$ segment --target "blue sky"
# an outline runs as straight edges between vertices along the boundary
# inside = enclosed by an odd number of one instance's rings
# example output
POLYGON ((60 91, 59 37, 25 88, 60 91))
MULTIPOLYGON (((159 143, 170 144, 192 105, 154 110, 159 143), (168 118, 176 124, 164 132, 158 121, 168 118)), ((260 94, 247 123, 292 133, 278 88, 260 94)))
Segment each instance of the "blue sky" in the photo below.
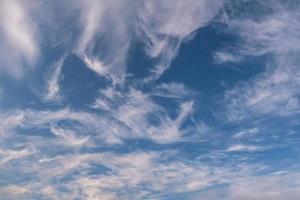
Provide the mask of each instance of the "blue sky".
POLYGON ((300 58, 300 3, 296 0, 120 0, 108 1, 102 0, 0 0, 0 199, 99 200, 133 199, 162 200, 223 200, 299 199, 300 193, 300 89, 300 58))

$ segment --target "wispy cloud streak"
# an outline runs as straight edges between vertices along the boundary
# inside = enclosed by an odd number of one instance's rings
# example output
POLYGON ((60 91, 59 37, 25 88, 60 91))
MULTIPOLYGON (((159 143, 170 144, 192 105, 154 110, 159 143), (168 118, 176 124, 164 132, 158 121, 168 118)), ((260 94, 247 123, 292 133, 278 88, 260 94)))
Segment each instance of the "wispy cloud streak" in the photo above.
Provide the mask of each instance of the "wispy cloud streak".
POLYGON ((30 12, 30 6, 32 2, 30 1, 26 3, 22 1, 16 0, 10 1, 0 1, 0 35, 1 33, 0 42, 0 52, 1 70, 8 73, 16 78, 22 77, 24 71, 34 65, 39 54, 39 43, 37 30, 37 26, 35 22, 31 17, 30 12))

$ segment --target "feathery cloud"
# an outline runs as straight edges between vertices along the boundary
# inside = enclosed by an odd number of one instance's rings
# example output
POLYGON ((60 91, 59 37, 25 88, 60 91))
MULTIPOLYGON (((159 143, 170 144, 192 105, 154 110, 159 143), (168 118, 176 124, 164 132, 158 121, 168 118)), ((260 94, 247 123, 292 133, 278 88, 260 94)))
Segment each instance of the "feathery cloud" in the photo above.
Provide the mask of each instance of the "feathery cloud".
POLYGON ((35 22, 31 17, 30 12, 32 1, 25 2, 18 0, 14 0, 10 1, 0 1, 0 44, 0 51, 1 71, 5 72, 16 78, 20 78, 23 74, 26 69, 31 68, 36 62, 39 52, 38 28, 35 22))

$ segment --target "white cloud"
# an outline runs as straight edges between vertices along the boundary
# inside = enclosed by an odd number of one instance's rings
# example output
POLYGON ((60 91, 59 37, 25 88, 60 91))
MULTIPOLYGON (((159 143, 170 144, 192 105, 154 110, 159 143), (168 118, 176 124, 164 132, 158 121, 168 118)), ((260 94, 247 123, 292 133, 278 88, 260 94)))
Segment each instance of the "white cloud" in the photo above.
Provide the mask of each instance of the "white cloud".
POLYGON ((2 168, 4 164, 10 161, 17 159, 22 159, 26 158, 34 153, 32 150, 26 149, 15 150, 9 149, 1 149, 0 147, 0 155, 1 159, 0 164, 0 168, 2 168))
POLYGON ((24 118, 24 114, 23 116, 22 112, 18 112, 20 113, 11 114, 7 113, 2 113, 0 116, 0 135, 5 135, 11 130, 19 126, 21 126, 24 118))
POLYGON ((93 46, 93 41, 96 36, 97 32, 100 27, 101 23, 101 19, 103 11, 105 4, 100 1, 95 1, 91 0, 87 1, 78 3, 82 12, 82 22, 83 32, 79 41, 78 48, 78 52, 82 53, 88 48, 89 44, 93 46))
POLYGON ((234 89, 227 91, 225 95, 228 105, 227 116, 233 120, 247 118, 247 116, 258 116, 267 114, 286 115, 290 115, 299 111, 299 76, 299 60, 298 55, 300 51, 299 46, 300 42, 299 31, 299 5, 292 8, 288 4, 284 6, 279 3, 275 3, 266 6, 270 9, 274 11, 254 19, 250 17, 233 19, 227 21, 229 29, 237 33, 241 38, 240 48, 236 53, 245 56, 260 56, 262 55, 269 56, 270 60, 266 67, 266 70, 249 81, 238 84, 234 89))
POLYGON ((51 72, 49 76, 46 81, 47 85, 47 92, 44 98, 47 101, 58 101, 61 99, 60 88, 59 81, 60 83, 61 77, 61 71, 63 66, 64 60, 65 62, 66 55, 65 55, 56 62, 52 67, 51 72))
POLYGON ((65 108, 53 110, 36 110, 30 109, 13 111, 16 115, 3 114, 3 119, 1 125, 1 132, 4 133, 8 130, 12 130, 17 128, 24 129, 49 130, 57 137, 48 141, 64 144, 68 146, 97 145, 97 143, 106 144, 120 144, 127 139, 149 139, 158 143, 173 143, 188 139, 190 136, 183 136, 187 133, 197 134, 198 128, 191 125, 188 130, 184 125, 193 114, 193 101, 184 99, 174 101, 177 111, 176 116, 171 117, 171 113, 166 108, 155 101, 150 95, 132 87, 127 91, 120 90, 114 87, 109 87, 106 89, 101 90, 100 94, 91 107, 100 111, 100 113, 95 112, 75 110, 70 108, 65 108))
POLYGON ((253 137, 259 132, 259 128, 254 127, 256 128, 251 128, 244 130, 241 131, 233 135, 232 138, 236 139, 240 139, 245 138, 253 137))
MULTIPOLYGON (((97 140, 97 135, 88 133, 88 129, 99 130, 99 134, 105 134, 101 131, 109 130, 105 123, 105 119, 91 113, 71 111, 70 108, 54 112, 46 112, 28 111, 23 113, 22 127, 28 127, 32 126, 31 133, 38 132, 44 127, 50 126, 50 130, 54 133, 55 138, 45 136, 39 137, 32 137, 24 135, 20 138, 14 138, 22 148, 16 149, 11 148, 1 149, 0 154, 4 156, 5 163, 0 171, 10 173, 13 168, 13 173, 24 177, 31 176, 26 181, 26 192, 10 194, 16 195, 16 199, 21 198, 34 198, 42 196, 49 199, 95 199, 99 198, 108 199, 139 199, 152 198, 160 199, 165 196, 184 193, 190 193, 204 190, 216 184, 228 184, 232 192, 228 193, 233 197, 246 196, 250 193, 241 189, 250 188, 243 185, 251 184, 250 176, 253 180, 260 179, 258 175, 255 179, 252 176, 267 168, 263 166, 231 162, 225 165, 210 164, 197 159, 193 161, 182 159, 180 152, 172 151, 135 151, 127 153, 119 153, 112 151, 81 152, 78 147, 84 146, 88 148, 101 147, 97 140), (68 127, 60 123, 67 120, 77 121, 85 126, 81 129, 76 129, 79 125, 68 127), (96 140, 97 145, 93 146, 90 140, 96 140), (83 135, 89 135, 89 139, 84 138, 83 135), (66 144, 69 149, 65 151, 66 144)), ((193 102, 182 103, 177 119, 178 127, 182 122, 192 112, 193 102)), ((245 151, 255 152, 263 149, 256 146, 234 145, 228 148, 228 152, 245 151)), ((284 192, 279 192, 268 196, 275 198, 283 196, 284 192)), ((22 189, 22 185, 12 180, 8 182, 22 189)), ((107 95, 115 98, 112 91, 107 91, 107 95)), ((4 145, 8 143, 6 138, 2 138, 4 145)), ((4 194, 8 195, 12 190, 5 190, 4 194)), ((289 184, 288 178, 284 186, 289 184)), ((162 141, 174 142, 167 139, 162 141)), ((293 195, 289 191, 285 194, 293 195)), ((252 191, 258 190, 254 187, 252 191)), ((160 137, 157 141, 161 141, 160 137)))
POLYGON ((62 142, 61 143, 66 145, 69 146, 76 147, 80 147, 84 145, 90 141, 88 141, 90 137, 91 136, 78 136, 74 131, 62 128, 57 127, 53 125, 50 128, 51 132, 58 137, 61 138, 62 142))
POLYGON ((95 58, 90 58, 86 55, 83 55, 81 58, 84 62, 88 68, 89 68, 100 75, 104 76, 108 76, 108 71, 107 66, 104 66, 104 65, 99 59, 95 58))
POLYGON ((191 102, 186 102, 180 105, 181 111, 177 118, 176 117, 175 123, 179 126, 183 125, 182 124, 186 119, 192 112, 193 110, 193 106, 194 102, 190 101, 191 102))
MULTIPOLYGON (((91 106, 94 108, 102 110, 109 116, 103 116, 111 121, 111 117, 117 121, 114 125, 114 130, 123 132, 118 134, 120 138, 147 138, 159 143, 178 142, 187 130, 182 127, 188 117, 193 115, 193 101, 188 101, 190 93, 186 91, 186 94, 182 93, 180 99, 178 96, 173 90, 173 86, 169 87, 170 86, 153 88, 149 94, 132 87, 127 89, 129 91, 123 91, 113 87, 109 87, 100 91, 100 95, 91 106), (158 96, 167 97, 174 101, 173 98, 177 99, 179 102, 178 114, 176 118, 172 118, 168 110, 153 99, 153 96, 158 96)), ((196 132, 196 126, 190 128, 196 132)))
POLYGON ((38 54, 39 56, 39 44, 37 32, 37 27, 35 23, 31 18, 30 13, 30 9, 31 1, 25 3, 25 2, 18 0, 13 0, 9 1, 0 1, 0 35, 1 33, 0 42, 0 52, 1 70, 8 73, 14 77, 19 78, 22 76, 25 69, 25 64, 31 67, 35 64, 38 54))
MULTIPOLYGON (((108 199, 143 199, 148 198, 161 199, 164 197, 177 194, 188 193, 205 190, 216 184, 225 184, 229 186, 223 193, 225 199, 235 199, 253 197, 253 199, 260 199, 263 197, 268 197, 276 199, 286 195, 292 197, 298 194, 299 190, 299 183, 295 177, 300 176, 296 173, 283 173, 260 175, 256 175, 267 169, 261 166, 236 164, 219 166, 205 163, 201 161, 187 161, 178 159, 178 152, 165 151, 157 152, 153 151, 143 152, 119 153, 108 152, 86 153, 66 153, 63 155, 52 156, 56 149, 52 148, 48 154, 44 154, 42 150, 36 154, 31 162, 22 162, 22 165, 13 165, 14 173, 29 174, 36 174, 33 178, 26 180, 26 186, 27 190, 21 190, 24 198, 35 198, 42 195, 50 199, 95 199, 99 198, 108 199)), ((16 188, 22 188, 21 184, 10 183, 16 188)), ((9 168, 2 168, 5 172, 9 168)), ((6 189, 6 192, 15 191, 6 189)), ((22 160, 17 160, 18 164, 22 160)), ((202 195, 200 199, 206 196, 202 195)))
POLYGON ((136 44, 137 41, 144 43, 145 51, 147 55, 156 60, 159 60, 155 67, 151 68, 153 74, 145 80, 156 80, 164 71, 168 69, 171 63, 176 56, 182 42, 191 38, 193 32, 205 26, 216 16, 223 5, 223 0, 191 0, 183 2, 163 1, 154 0, 148 1, 115 1, 89 0, 87 1, 76 1, 73 6, 79 14, 79 26, 82 31, 79 36, 78 41, 73 50, 76 54, 84 60, 87 65, 97 73, 107 76, 112 79, 115 84, 123 82, 126 75, 126 62, 131 46, 136 44))
MULTIPOLYGON (((57 107, 13 110, 0 114, 0 173, 6 186, 0 188, 0 196, 9 199, 159 199, 170 198, 177 194, 201 192, 220 184, 228 187, 226 191, 228 195, 222 195, 226 199, 280 199, 287 197, 292 199, 299 195, 299 182, 290 180, 299 175, 292 172, 287 175, 261 175, 273 167, 247 163, 252 157, 234 157, 232 153, 243 152, 261 152, 271 148, 264 146, 234 144, 221 151, 210 149, 221 143, 213 128, 208 131, 212 134, 206 138, 209 153, 202 152, 199 157, 191 159, 182 154, 191 152, 164 151, 159 148, 173 147, 174 143, 192 141, 191 135, 195 135, 210 128, 193 118, 196 109, 194 97, 195 93, 182 84, 176 83, 162 84, 155 86, 149 84, 144 88, 125 81, 126 71, 126 60, 132 44, 137 40, 144 43, 146 54, 158 62, 148 80, 154 80, 162 75, 176 56, 182 42, 191 38, 196 30, 207 25, 218 13, 224 2, 216 0, 160 1, 156 0, 142 1, 118 1, 88 0, 86 1, 72 1, 71 8, 63 8, 65 12, 75 12, 78 17, 72 25, 82 31, 75 34, 71 44, 66 45, 68 50, 77 54, 89 68, 98 74, 112 80, 113 84, 101 89, 98 96, 91 105, 84 105, 80 108, 57 107), (139 139, 154 142, 153 149, 139 146, 139 139), (133 140, 137 143, 127 145, 127 140, 133 140), (156 101, 160 97, 167 101, 156 101)), ((240 47, 239 56, 254 56, 270 54, 275 58, 265 73, 226 92, 227 114, 232 119, 236 119, 264 114, 290 114, 299 109, 298 91, 299 75, 297 55, 299 48, 290 46, 298 43, 298 14, 284 9, 260 20, 244 19, 228 21, 230 29, 237 30, 244 42, 240 47)), ((11 6, 16 10, 16 15, 6 12, 2 15, 13 20, 12 27, 0 21, 4 28, 0 33, 23 33, 17 36, 7 34, 18 42, 19 51, 12 56, 22 57, 26 56, 31 63, 37 58, 38 46, 35 29, 32 33, 27 26, 31 24, 25 3, 15 0, 11 2, 1 2, 0 5, 11 6)), ((46 77, 47 89, 45 100, 56 100, 63 96, 59 83, 64 59, 64 55, 53 67, 53 71, 46 77)), ((216 52, 218 62, 238 62, 241 58, 232 53, 216 52)), ((236 133, 232 138, 241 139, 255 134, 261 129, 253 128, 236 133)), ((66 23, 63 18, 58 23, 66 23)), ((198 145, 201 150, 207 147, 198 145)))
POLYGON ((209 199, 214 200, 218 200, 221 198, 227 200, 238 200, 242 199, 249 200, 262 200, 266 199, 279 200, 286 199, 290 200, 294 200, 298 199, 300 190, 298 178, 300 173, 284 173, 282 174, 266 174, 259 176, 249 176, 235 177, 231 183, 226 187, 213 188, 208 190, 190 195, 190 199, 197 200, 204 200, 209 199))
POLYGON ((197 95, 197 93, 198 92, 194 91, 183 84, 181 83, 171 82, 173 83, 162 83, 155 86, 150 93, 151 96, 155 96, 168 98, 179 99, 184 99, 188 97, 192 97, 197 95))
POLYGON ((133 9, 129 6, 128 1, 113 1, 93 0, 83 1, 76 1, 80 16, 80 25, 83 31, 79 38, 78 45, 74 48, 75 53, 82 57, 87 66, 100 75, 109 76, 115 84, 123 82, 126 74, 126 61, 133 33, 130 30, 130 23, 135 19, 129 20, 132 14, 133 9))
POLYGON ((290 173, 292 174, 272 175, 265 176, 248 178, 242 179, 231 185, 228 193, 230 193, 226 199, 235 200, 241 199, 250 200, 258 200, 269 199, 280 200, 282 199, 295 200, 299 198, 300 192, 299 174, 295 173, 296 174, 290 173))
POLYGON ((205 26, 216 16, 223 5, 223 0, 189 0, 184 2, 162 1, 155 0, 147 1, 119 1, 90 0, 84 1, 72 1, 66 0, 62 2, 55 1, 47 6, 40 4, 34 4, 32 0, 26 3, 19 0, 13 0, 8 2, 1 1, 2 15, 0 23, 2 27, 3 40, 0 47, 3 62, 11 67, 5 67, 4 70, 8 70, 17 76, 21 76, 24 67, 22 63, 24 61, 30 66, 34 65, 39 55, 40 43, 44 42, 48 44, 44 47, 52 47, 56 45, 62 45, 79 56, 87 65, 91 69, 102 76, 108 77, 116 84, 122 84, 126 76, 126 63, 131 47, 138 42, 144 43, 145 51, 147 55, 158 61, 154 67, 150 67, 153 73, 147 80, 155 80, 168 68, 176 56, 182 42, 191 38, 195 31, 205 26), (67 33, 70 27, 80 30, 77 34, 71 35, 67 33), (64 14, 58 13, 58 3, 64 10, 64 14), (75 21, 69 17, 75 12, 77 13, 75 21), (46 9, 49 14, 44 16, 46 9), (9 49, 9 54, 4 53, 9 49), (35 14, 32 10, 38 11, 35 14))
POLYGON ((215 53, 214 58, 215 62, 219 64, 230 62, 238 62, 242 60, 240 56, 237 56, 227 52, 224 52, 220 51, 215 53))
POLYGON ((139 39, 145 43, 145 52, 151 57, 160 59, 159 61, 152 71, 153 71, 153 75, 147 79, 151 80, 159 78, 169 67, 174 58, 176 57, 181 44, 185 39, 189 39, 194 31, 207 25, 218 13, 223 4, 223 1, 214 0, 208 1, 199 0, 179 1, 175 2, 171 1, 164 1, 152 0, 143 2, 143 6, 138 14, 139 20, 139 24, 136 28, 139 34, 139 39))
POLYGON ((226 149, 227 152, 252 152, 263 151, 267 149, 268 149, 268 147, 256 146, 250 145, 236 144, 231 146, 226 149))
POLYGON ((15 200, 25 197, 23 196, 27 194, 25 193, 29 193, 29 188, 25 187, 27 186, 8 185, 0 188, 0 195, 3 200, 15 200))
MULTIPOLYGON (((28 190, 35 192, 26 192, 26 197, 34 198, 42 193, 49 198, 61 197, 70 195, 74 198, 89 199, 93 199, 101 197, 111 199, 118 199, 122 196, 123 199, 133 199, 131 198, 143 199, 147 196, 156 195, 146 191, 150 189, 156 191, 159 195, 173 193, 187 192, 202 189, 214 183, 221 176, 225 176, 228 174, 223 170, 214 170, 204 166, 178 161, 168 161, 168 164, 164 163, 165 159, 168 159, 171 154, 167 152, 163 153, 149 152, 136 152, 124 155, 120 154, 106 153, 82 154, 70 154, 41 160, 37 162, 24 163, 23 167, 15 165, 14 169, 18 172, 36 173, 40 179, 38 184, 35 184, 37 180, 33 181, 28 180, 27 185, 28 190), (88 174, 91 169, 102 166, 110 170, 106 172, 99 171, 95 174, 88 174), (213 171, 217 175, 213 177, 208 174, 213 171), (64 179, 69 176, 71 179, 64 179), (64 188, 64 190, 59 190, 59 188, 64 188), (60 180, 58 182, 53 180, 60 180)), ((17 184, 16 187, 21 187, 17 184)))

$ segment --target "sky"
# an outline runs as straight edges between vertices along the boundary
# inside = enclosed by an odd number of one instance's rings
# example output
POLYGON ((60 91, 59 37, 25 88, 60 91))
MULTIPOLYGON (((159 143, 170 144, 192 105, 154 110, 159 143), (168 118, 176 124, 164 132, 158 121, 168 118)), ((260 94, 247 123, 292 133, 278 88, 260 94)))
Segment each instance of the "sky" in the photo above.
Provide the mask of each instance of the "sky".
POLYGON ((79 0, 0 0, 0 200, 208 200, 283 200, 298 200, 300 196, 300 44, 300 2, 295 0, 79 0))

